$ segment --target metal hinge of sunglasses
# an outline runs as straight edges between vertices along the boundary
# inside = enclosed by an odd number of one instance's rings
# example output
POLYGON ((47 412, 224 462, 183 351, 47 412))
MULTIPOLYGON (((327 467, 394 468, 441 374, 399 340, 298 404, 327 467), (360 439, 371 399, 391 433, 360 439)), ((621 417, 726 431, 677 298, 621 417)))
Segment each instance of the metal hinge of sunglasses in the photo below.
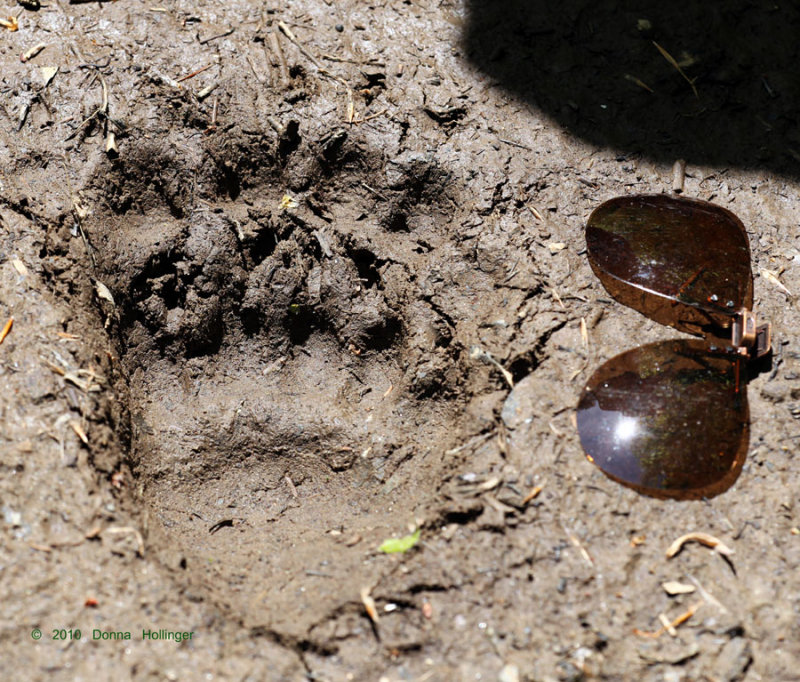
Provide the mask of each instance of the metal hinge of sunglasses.
POLYGON ((771 323, 759 324, 756 314, 746 309, 740 309, 734 318, 731 327, 732 331, 731 340, 732 345, 739 353, 748 356, 752 353, 756 358, 766 356, 771 350, 771 323))
POLYGON ((611 478, 642 493, 662 498, 697 499, 718 494, 734 483, 743 465, 749 441, 749 412, 745 387, 748 360, 769 354, 771 347, 770 324, 760 323, 753 311, 753 283, 748 238, 743 224, 732 212, 709 202, 669 195, 639 195, 613 198, 594 210, 586 225, 587 251, 591 267, 609 293, 617 300, 656 321, 704 338, 680 339, 643 345, 609 359, 589 378, 578 405, 578 430, 587 458, 611 478))

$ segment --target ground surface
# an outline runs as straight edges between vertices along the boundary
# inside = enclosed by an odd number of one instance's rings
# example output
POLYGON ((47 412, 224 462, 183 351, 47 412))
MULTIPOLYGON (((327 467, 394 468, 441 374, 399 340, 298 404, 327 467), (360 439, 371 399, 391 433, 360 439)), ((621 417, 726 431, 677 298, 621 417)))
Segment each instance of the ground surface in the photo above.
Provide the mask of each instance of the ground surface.
POLYGON ((730 2, 722 9, 648 2, 631 14, 618 4, 412 0, 370 4, 352 1, 149 3, 123 0, 110 4, 52 2, 36 12, 15 7, 20 31, 4 31, 0 45, 0 326, 13 314, 15 326, 0 347, 0 503, 2 510, 0 665, 4 679, 437 680, 800 680, 800 509, 798 505, 800 385, 797 305, 761 271, 770 269, 791 292, 800 291, 800 222, 796 10, 767 3, 730 2), (757 309, 774 324, 775 356, 748 387, 752 424, 749 458, 735 487, 710 501, 666 502, 642 497, 609 481, 583 457, 574 426, 574 407, 583 384, 602 362, 625 348, 678 335, 611 301, 587 264, 582 226, 593 206, 617 194, 668 191, 676 158, 688 160, 685 192, 732 208, 750 230, 757 309), (729 560, 696 543, 669 560, 664 550, 690 530, 711 533, 735 550, 729 560), (376 547, 420 524, 422 541, 407 554, 383 555, 376 547), (190 641, 142 641, 142 629, 195 632, 190 641), (633 631, 652 631, 696 608, 674 633, 648 638, 633 631), (132 641, 92 640, 92 630, 131 632, 132 641), (664 581, 690 584, 694 593, 669 596, 664 581), (487 353, 511 373, 515 388, 480 355, 487 353), (371 622, 361 594, 372 597, 381 620, 371 622), (54 640, 61 629, 80 628, 82 639, 54 640), (41 42, 45 50, 23 63, 19 56, 41 42))

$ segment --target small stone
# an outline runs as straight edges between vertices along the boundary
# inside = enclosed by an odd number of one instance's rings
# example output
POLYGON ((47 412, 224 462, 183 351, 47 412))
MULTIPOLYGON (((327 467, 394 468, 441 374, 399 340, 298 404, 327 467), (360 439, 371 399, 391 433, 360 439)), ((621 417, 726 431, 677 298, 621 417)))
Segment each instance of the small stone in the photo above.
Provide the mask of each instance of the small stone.
POLYGON ((4 520, 6 524, 16 528, 22 526, 22 517, 21 513, 9 507, 5 506, 2 509, 4 520))
POLYGON ((335 30, 340 33, 344 31, 344 27, 342 24, 338 24, 335 26, 335 30))
POLYGON ((519 682, 520 679, 519 674, 519 670, 517 666, 513 664, 508 664, 503 667, 498 677, 498 682, 519 682))

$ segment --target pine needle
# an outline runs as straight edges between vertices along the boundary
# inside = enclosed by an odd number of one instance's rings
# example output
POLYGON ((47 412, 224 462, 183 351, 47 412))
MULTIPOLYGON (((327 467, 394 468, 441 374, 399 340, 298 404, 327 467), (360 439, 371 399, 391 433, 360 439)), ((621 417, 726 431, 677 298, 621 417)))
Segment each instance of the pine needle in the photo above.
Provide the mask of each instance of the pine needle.
POLYGON ((687 82, 693 90, 695 97, 699 99, 699 95, 697 89, 694 84, 694 80, 689 78, 671 54, 656 42, 652 41, 654 45, 665 59, 687 82))

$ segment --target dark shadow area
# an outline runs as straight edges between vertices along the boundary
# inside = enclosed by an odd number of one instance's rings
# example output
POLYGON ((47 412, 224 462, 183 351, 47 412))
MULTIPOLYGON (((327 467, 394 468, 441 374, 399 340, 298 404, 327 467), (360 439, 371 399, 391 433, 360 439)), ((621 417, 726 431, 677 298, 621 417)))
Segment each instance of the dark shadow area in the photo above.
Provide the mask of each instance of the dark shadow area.
POLYGON ((530 0, 467 0, 468 18, 465 40, 466 53, 472 62, 514 95, 549 114, 569 132, 592 143, 667 162, 683 157, 691 164, 760 168, 800 176, 800 5, 787 2, 732 0, 723 3, 646 1, 629 10, 629 3, 568 0, 553 2, 530 0))

